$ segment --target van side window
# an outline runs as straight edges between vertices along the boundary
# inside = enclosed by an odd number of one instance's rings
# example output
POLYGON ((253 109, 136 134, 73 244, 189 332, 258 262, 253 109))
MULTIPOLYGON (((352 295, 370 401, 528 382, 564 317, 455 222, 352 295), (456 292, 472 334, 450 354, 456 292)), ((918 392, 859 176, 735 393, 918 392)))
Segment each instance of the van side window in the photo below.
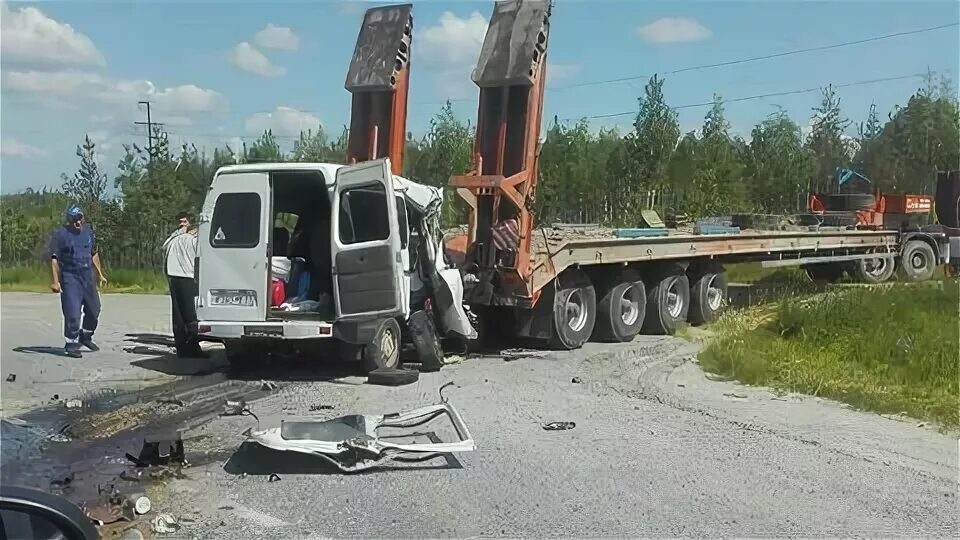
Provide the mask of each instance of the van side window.
POLYGON ((339 218, 339 233, 340 241, 344 244, 350 244, 381 240, 386 240, 390 235, 386 193, 383 184, 378 183, 348 189, 343 192, 340 199, 339 218))
POLYGON ((211 221, 209 241, 214 248, 252 248, 260 244, 261 237, 260 224, 261 198, 258 193, 223 193, 218 196, 211 221))

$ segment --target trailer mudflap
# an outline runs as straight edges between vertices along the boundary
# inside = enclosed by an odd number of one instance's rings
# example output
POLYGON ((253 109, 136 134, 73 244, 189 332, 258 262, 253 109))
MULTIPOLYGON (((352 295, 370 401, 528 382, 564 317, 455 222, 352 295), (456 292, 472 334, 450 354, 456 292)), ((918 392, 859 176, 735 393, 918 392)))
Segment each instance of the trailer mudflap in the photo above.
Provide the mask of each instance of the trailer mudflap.
POLYGON ((390 461, 423 461, 451 453, 474 451, 475 443, 458 411, 448 401, 404 412, 381 415, 347 415, 325 421, 281 421, 281 427, 248 432, 248 441, 273 450, 294 452, 317 456, 331 463, 344 472, 355 472, 372 468, 390 461), (386 438, 395 439, 422 434, 422 426, 441 416, 446 416, 451 422, 459 440, 451 442, 405 443, 387 442, 386 438), (390 436, 382 436, 377 433, 380 428, 408 429, 412 432, 408 435, 392 431, 390 436))

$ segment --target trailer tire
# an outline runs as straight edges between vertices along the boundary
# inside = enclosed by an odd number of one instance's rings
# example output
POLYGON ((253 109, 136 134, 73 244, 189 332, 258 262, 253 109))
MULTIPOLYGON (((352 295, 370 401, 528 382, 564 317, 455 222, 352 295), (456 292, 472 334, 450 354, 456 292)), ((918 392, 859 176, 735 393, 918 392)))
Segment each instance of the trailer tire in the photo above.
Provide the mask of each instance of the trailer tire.
POLYGON ((856 281, 869 284, 877 284, 885 282, 892 278, 895 272, 895 261, 891 258, 878 258, 874 259, 861 259, 853 262, 850 273, 856 281))
POLYGON ((723 311, 728 301, 728 280, 725 270, 720 267, 711 267, 695 275, 690 292, 690 307, 688 317, 689 322, 693 325, 701 325, 715 322, 723 311))
POLYGON ((903 249, 897 267, 898 275, 901 280, 913 282, 922 281, 929 279, 933 276, 937 263, 937 256, 933 249, 927 242, 918 239, 908 240, 903 249))
POLYGON ((598 341, 613 342, 630 342, 640 332, 645 317, 646 305, 646 288, 638 273, 631 269, 626 269, 606 282, 600 300, 597 305, 596 323, 593 334, 593 339, 598 341))
POLYGON ((810 279, 815 283, 819 285, 823 285, 833 283, 842 278, 845 272, 844 265, 837 263, 819 263, 804 266, 803 268, 810 279))
POLYGON ((549 342, 551 348, 563 350, 571 350, 579 348, 587 341, 593 332, 596 319, 596 293, 594 287, 589 278, 581 269, 571 269, 564 272, 556 278, 556 290, 553 307, 552 336, 549 342))
POLYGON ((690 289, 689 280, 685 273, 679 271, 658 278, 655 283, 650 283, 647 289, 647 310, 643 327, 644 333, 658 335, 673 335, 686 320, 690 307, 690 289))
MULTIPOLYGON (((380 369, 396 369, 400 366, 401 333, 399 325, 395 319, 383 319, 378 321, 372 342, 364 345, 360 345, 359 355, 362 361, 364 371, 368 373, 380 369)), ((356 355, 356 352, 348 352, 352 349, 347 343, 343 353, 356 355)))

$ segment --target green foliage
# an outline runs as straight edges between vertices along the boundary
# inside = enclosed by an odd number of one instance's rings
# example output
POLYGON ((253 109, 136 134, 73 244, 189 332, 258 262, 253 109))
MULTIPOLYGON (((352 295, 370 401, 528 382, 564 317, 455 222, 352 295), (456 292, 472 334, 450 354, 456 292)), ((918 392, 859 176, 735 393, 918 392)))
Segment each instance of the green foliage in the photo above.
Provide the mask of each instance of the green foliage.
MULTIPOLYGON (((168 291, 168 285, 165 277, 160 271, 122 268, 112 268, 108 274, 109 282, 105 288, 101 288, 100 292, 111 293, 128 293, 163 294, 168 291)), ((36 264, 7 267, 0 268, 0 287, 5 291, 36 292, 49 292, 49 267, 36 264)))
POLYGON ((724 317, 716 327, 717 337, 700 357, 701 364, 706 370, 736 378, 746 383, 837 399, 857 407, 883 413, 906 413, 914 417, 932 419, 948 427, 960 425, 960 398, 957 385, 956 346, 959 337, 956 315, 960 289, 956 280, 940 282, 942 287, 926 284, 894 284, 877 287, 854 287, 813 297, 786 299, 768 316, 763 316, 762 309, 752 312, 754 317, 734 314, 724 317))
POLYGON ((844 138, 844 132, 851 122, 842 113, 840 107, 840 99, 831 85, 822 90, 822 100, 820 106, 813 109, 812 129, 806 144, 815 157, 815 167, 808 186, 808 191, 815 192, 828 192, 836 185, 836 170, 841 167, 845 168, 849 166, 851 160, 852 149, 849 144, 844 138))
POLYGON ((809 149, 804 147, 800 127, 781 110, 768 117, 753 129, 745 160, 745 174, 749 187, 749 200, 752 208, 765 213, 790 213, 802 211, 806 203, 806 180, 812 175, 815 165, 814 155, 809 149))

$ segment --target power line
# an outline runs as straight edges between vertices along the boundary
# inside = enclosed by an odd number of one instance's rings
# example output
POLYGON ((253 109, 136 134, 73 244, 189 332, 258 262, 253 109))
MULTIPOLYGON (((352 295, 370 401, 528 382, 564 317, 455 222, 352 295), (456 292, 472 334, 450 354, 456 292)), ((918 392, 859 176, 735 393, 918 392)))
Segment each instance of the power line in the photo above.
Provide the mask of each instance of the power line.
MULTIPOLYGON (((714 63, 686 67, 661 73, 665 75, 670 75, 760 61, 813 52, 829 50, 907 36, 931 32, 948 28, 960 26, 958 22, 887 34, 849 41, 820 46, 799 49, 714 63)), ((547 90, 560 90, 627 82, 641 79, 649 78, 651 74, 639 75, 606 79, 559 86, 548 86, 547 90)), ((447 101, 455 102, 472 101, 474 98, 460 98, 433 102, 429 104, 443 103, 447 101)))
MULTIPOLYGON (((791 90, 720 100, 724 104, 776 97, 809 93, 821 91, 826 85, 791 90)), ((924 77, 924 74, 912 74, 882 78, 831 85, 835 88, 843 88, 859 86, 924 77)), ((563 121, 571 121, 583 119, 602 119, 638 114, 637 110, 622 112, 561 119, 563 121)), ((688 104, 670 107, 675 110, 712 106, 714 101, 688 104)))

